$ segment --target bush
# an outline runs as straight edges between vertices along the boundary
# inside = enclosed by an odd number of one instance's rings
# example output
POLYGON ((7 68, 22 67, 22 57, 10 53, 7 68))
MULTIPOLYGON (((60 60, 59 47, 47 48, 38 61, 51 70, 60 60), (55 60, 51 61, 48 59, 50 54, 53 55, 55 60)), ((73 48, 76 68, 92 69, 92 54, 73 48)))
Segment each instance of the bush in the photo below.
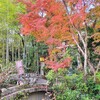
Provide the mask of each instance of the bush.
POLYGON ((87 77, 87 81, 84 81, 84 79, 83 72, 73 73, 74 74, 69 74, 69 70, 65 69, 59 69, 58 72, 55 72, 51 70, 48 72, 47 76, 46 76, 50 83, 50 86, 51 88, 54 92, 56 96, 56 99, 59 100, 100 100, 100 84, 96 83, 93 81, 93 77, 89 75, 87 77))

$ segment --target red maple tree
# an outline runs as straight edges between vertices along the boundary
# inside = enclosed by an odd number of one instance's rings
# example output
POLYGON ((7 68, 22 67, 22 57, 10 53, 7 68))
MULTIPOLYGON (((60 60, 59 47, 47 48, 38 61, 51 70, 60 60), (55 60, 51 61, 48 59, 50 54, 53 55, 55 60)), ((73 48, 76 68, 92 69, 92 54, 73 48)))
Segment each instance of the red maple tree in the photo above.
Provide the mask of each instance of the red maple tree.
MULTIPOLYGON (((67 45, 75 43, 77 46, 79 51, 83 57, 84 59, 84 70, 85 76, 87 73, 87 65, 89 65, 90 69, 94 74, 95 72, 94 66, 90 63, 90 59, 88 57, 88 26, 90 26, 91 22, 91 21, 88 17, 89 10, 92 9, 93 6, 96 2, 93 0, 53 0, 36 0, 36 2, 35 3, 30 0, 18 0, 21 2, 26 5, 26 7, 27 13, 20 16, 20 21, 22 25, 21 32, 26 35, 27 34, 32 34, 36 37, 37 41, 42 41, 48 45, 49 47, 49 52, 50 58, 49 56, 50 63, 46 64, 51 66, 48 67, 56 70, 59 68, 65 67, 69 65, 69 61, 68 59, 66 60, 57 61, 56 57, 55 56, 56 53, 52 53, 52 49, 53 50, 59 46, 63 45, 62 44, 62 42, 67 41, 67 45), (82 48, 80 45, 79 41, 81 41, 82 45, 82 48), (66 61, 67 63, 67 64, 65 63, 66 61)), ((97 3, 97 7, 99 5, 98 1, 97 3)))

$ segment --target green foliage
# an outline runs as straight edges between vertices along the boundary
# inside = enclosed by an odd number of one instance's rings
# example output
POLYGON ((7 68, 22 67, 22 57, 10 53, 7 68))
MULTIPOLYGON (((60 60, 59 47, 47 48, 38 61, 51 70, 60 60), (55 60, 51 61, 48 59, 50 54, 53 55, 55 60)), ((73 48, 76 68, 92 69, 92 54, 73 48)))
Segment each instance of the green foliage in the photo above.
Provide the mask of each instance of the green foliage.
POLYGON ((96 81, 99 85, 100 83, 100 72, 97 72, 96 75, 96 81))
MULTIPOLYGON (((19 23, 17 19, 20 13, 25 13, 25 9, 24 5, 20 4, 22 3, 17 3, 17 1, 15 0, 0 0, 0 44, 2 43, 2 45, 0 45, 0 60, 0 64, 5 65, 7 65, 9 62, 9 61, 13 61, 12 62, 19 59, 18 56, 18 48, 21 48, 22 49, 21 39, 18 34, 16 34, 17 32, 15 31, 19 31, 19 27, 20 27, 19 23), (8 63, 6 64, 7 60, 6 58, 8 54, 9 58, 8 56, 8 63), (8 52, 8 53, 5 52, 9 51, 8 52), (8 49, 7 47, 8 45, 8 49)), ((19 51, 22 52, 22 51, 23 50, 19 51)))
POLYGON ((20 92, 19 92, 15 98, 12 99, 17 100, 26 100, 28 96, 28 93, 20 92))
POLYGON ((99 100, 100 98, 99 93, 100 95, 100 84, 94 82, 92 77, 88 75, 87 78, 88 78, 86 82, 83 77, 83 73, 81 72, 70 74, 68 73, 70 73, 69 70, 65 69, 59 69, 58 72, 55 73, 54 71, 50 70, 47 75, 48 76, 46 76, 50 83, 50 86, 54 92, 56 96, 56 99, 59 100, 99 100))
POLYGON ((15 28, 14 26, 19 24, 18 23, 18 22, 16 18, 17 18, 18 13, 19 13, 25 12, 25 8, 24 10, 25 7, 21 4, 19 3, 16 4, 16 0, 10 1, 12 0, 0 0, 0 17, 1 21, 0 26, 2 23, 2 26, 12 28, 14 27, 15 28))
POLYGON ((49 81, 53 81, 55 74, 53 70, 50 70, 46 76, 47 77, 49 81))
POLYGON ((24 50, 25 48, 26 51, 24 59, 23 57, 24 64, 26 67, 25 68, 26 72, 38 72, 39 71, 40 63, 40 57, 46 57, 48 53, 47 50, 48 47, 43 43, 39 42, 36 42, 35 38, 33 36, 29 35, 30 36, 24 36, 25 44, 24 50))
POLYGON ((90 35, 94 33, 94 32, 93 28, 89 27, 87 28, 89 35, 90 35))

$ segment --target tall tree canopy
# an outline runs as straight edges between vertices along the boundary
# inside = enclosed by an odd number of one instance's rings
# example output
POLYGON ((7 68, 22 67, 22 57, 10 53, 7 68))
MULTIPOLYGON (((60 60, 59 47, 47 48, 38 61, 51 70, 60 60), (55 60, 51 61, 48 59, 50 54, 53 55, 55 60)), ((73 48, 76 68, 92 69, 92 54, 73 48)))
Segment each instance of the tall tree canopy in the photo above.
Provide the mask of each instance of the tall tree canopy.
MULTIPOLYGON (((22 25, 21 32, 26 35, 31 34, 32 34, 36 37, 37 41, 42 41, 46 43, 49 47, 50 55, 52 55, 52 53, 51 51, 58 46, 62 46, 62 42, 66 41, 67 45, 67 46, 71 44, 76 44, 77 47, 79 52, 83 57, 84 61, 83 63, 84 69, 84 73, 86 76, 87 72, 88 66, 89 66, 92 73, 95 73, 99 66, 100 66, 100 62, 98 63, 96 68, 93 67, 95 66, 91 63, 89 49, 88 51, 89 42, 90 38, 94 37, 95 42, 97 42, 98 43, 100 39, 99 38, 97 34, 96 36, 97 27, 99 27, 99 23, 97 26, 97 22, 99 22, 99 12, 98 12, 100 8, 100 2, 97 0, 38 0, 35 2, 33 2, 29 0, 18 0, 21 2, 26 5, 26 7, 27 13, 25 14, 20 15, 20 21, 22 25), (94 13, 91 13, 91 11, 94 11, 94 13), (94 31, 90 32, 90 29, 94 31)), ((59 63, 55 64, 55 61, 57 61, 57 59, 55 59, 55 53, 53 53, 53 58, 50 63, 54 65, 50 68, 57 69, 63 66, 65 67, 69 65, 69 59, 67 59, 67 63, 64 62, 66 62, 64 58, 60 60, 60 65, 59 63), (63 65, 62 63, 63 61, 63 65)), ((93 48, 97 51, 97 47, 93 48)))

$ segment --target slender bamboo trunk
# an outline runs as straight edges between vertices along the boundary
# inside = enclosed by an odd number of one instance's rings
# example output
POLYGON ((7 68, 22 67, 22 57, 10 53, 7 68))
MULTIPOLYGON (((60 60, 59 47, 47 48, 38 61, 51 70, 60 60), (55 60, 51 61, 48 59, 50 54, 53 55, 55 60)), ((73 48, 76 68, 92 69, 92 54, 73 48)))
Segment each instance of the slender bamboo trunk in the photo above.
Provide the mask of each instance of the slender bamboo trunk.
POLYGON ((12 45, 12 62, 14 62, 14 51, 13 42, 12 45))
POLYGON ((17 49, 16 47, 14 51, 15 53, 15 61, 17 61, 17 49))
POLYGON ((18 59, 20 59, 20 45, 18 48, 18 59))
MULTIPOLYGON (((23 41, 23 60, 27 59, 26 58, 26 45, 25 47, 26 40, 24 36, 23 41)), ((25 65, 26 67, 26 62, 25 65)))
POLYGON ((3 40, 3 44, 2 53, 2 64, 5 64, 5 40, 3 40))
POLYGON ((6 42, 6 66, 9 61, 9 46, 8 41, 9 43, 8 39, 9 39, 8 35, 8 31, 7 29, 7 33, 6 42))

